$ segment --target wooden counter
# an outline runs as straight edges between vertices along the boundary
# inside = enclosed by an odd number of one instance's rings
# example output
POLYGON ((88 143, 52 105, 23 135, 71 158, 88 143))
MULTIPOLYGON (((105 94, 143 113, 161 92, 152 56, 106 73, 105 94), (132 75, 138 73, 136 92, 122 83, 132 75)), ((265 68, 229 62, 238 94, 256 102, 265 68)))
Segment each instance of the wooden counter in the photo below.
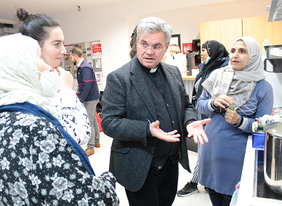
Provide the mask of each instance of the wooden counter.
POLYGON ((182 76, 182 79, 185 80, 193 80, 194 81, 196 77, 194 76, 182 76))

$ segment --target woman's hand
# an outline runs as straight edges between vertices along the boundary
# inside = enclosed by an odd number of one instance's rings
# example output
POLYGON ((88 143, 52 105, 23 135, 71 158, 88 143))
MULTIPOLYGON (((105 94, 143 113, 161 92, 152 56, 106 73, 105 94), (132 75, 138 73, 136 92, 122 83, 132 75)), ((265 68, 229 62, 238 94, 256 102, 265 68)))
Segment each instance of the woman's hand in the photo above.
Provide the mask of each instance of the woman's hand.
POLYGON ((178 142, 180 141, 179 136, 180 138, 180 134, 176 134, 177 132, 177 130, 176 130, 169 132, 165 132, 159 128, 160 123, 157 119, 157 121, 153 122, 150 124, 150 128, 152 136, 153 136, 164 141, 169 142, 178 142))
POLYGON ((194 141, 196 144, 201 143, 199 144, 204 145, 204 142, 208 143, 208 138, 204 131, 203 126, 203 125, 208 123, 212 121, 211 120, 210 118, 202 120, 199 121, 195 121, 187 125, 188 138, 192 137, 193 136, 194 141))
POLYGON ((68 89, 72 89, 73 85, 73 77, 69 71, 67 71, 60 67, 57 67, 54 71, 55 79, 59 86, 61 90, 68 89))
POLYGON ((237 112, 232 110, 228 108, 227 107, 225 115, 225 119, 228 123, 233 124, 238 124, 240 118, 237 112))
POLYGON ((213 103, 214 106, 216 107, 220 107, 224 109, 227 107, 228 107, 232 104, 233 100, 233 98, 231 98, 225 95, 221 95, 215 99, 213 103))

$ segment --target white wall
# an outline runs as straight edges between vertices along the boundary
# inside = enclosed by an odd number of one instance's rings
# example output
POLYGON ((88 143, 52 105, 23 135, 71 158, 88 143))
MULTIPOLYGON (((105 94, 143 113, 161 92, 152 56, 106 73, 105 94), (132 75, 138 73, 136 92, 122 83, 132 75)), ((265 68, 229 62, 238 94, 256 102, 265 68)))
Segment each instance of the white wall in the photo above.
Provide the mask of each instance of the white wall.
MULTIPOLYGON (((142 18, 150 16, 156 16, 165 20, 172 26, 173 34, 181 34, 181 43, 187 43, 192 41, 192 39, 200 39, 200 22, 249 17, 269 15, 266 9, 267 5, 271 5, 271 0, 231 0, 225 4, 220 0, 212 0, 219 3, 203 6, 188 7, 190 0, 186 0, 187 6, 180 9, 176 9, 177 0, 172 4, 170 10, 164 10, 160 0, 152 0, 152 4, 142 4, 142 1, 136 1, 134 0, 121 3, 109 5, 105 5, 93 8, 82 8, 80 12, 62 13, 54 17, 59 21, 64 32, 66 44, 97 40, 101 40, 103 57, 102 61, 103 73, 103 85, 99 85, 101 92, 104 88, 107 74, 123 65, 130 60, 129 55, 129 46, 130 36, 133 30, 142 18)), ((200 3, 207 0, 199 0, 200 3)))

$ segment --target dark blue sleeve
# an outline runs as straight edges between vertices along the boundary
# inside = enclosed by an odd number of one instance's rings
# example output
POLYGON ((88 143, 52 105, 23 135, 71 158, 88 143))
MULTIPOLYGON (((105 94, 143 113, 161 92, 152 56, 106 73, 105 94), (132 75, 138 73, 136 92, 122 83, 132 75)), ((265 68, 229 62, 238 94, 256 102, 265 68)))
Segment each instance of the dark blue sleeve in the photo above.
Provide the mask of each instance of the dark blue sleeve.
POLYGON ((81 71, 82 81, 83 82, 82 89, 80 92, 81 98, 80 100, 83 104, 85 101, 85 100, 87 97, 91 88, 93 87, 94 81, 96 81, 94 73, 92 68, 90 67, 83 67, 81 71))

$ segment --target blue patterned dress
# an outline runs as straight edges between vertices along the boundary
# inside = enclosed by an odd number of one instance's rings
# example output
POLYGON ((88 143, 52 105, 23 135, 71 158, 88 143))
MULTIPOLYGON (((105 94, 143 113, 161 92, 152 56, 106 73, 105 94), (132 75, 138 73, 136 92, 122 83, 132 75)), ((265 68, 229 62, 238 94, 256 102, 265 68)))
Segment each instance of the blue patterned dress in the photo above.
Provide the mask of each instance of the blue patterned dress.
POLYGON ((66 140, 58 129, 53 124, 43 117, 28 113, 7 111, 0 113, 0 190, 0 205, 47 205, 102 205, 118 205, 119 201, 115 191, 116 178, 109 172, 105 172, 99 177, 90 174, 71 145, 66 140))

